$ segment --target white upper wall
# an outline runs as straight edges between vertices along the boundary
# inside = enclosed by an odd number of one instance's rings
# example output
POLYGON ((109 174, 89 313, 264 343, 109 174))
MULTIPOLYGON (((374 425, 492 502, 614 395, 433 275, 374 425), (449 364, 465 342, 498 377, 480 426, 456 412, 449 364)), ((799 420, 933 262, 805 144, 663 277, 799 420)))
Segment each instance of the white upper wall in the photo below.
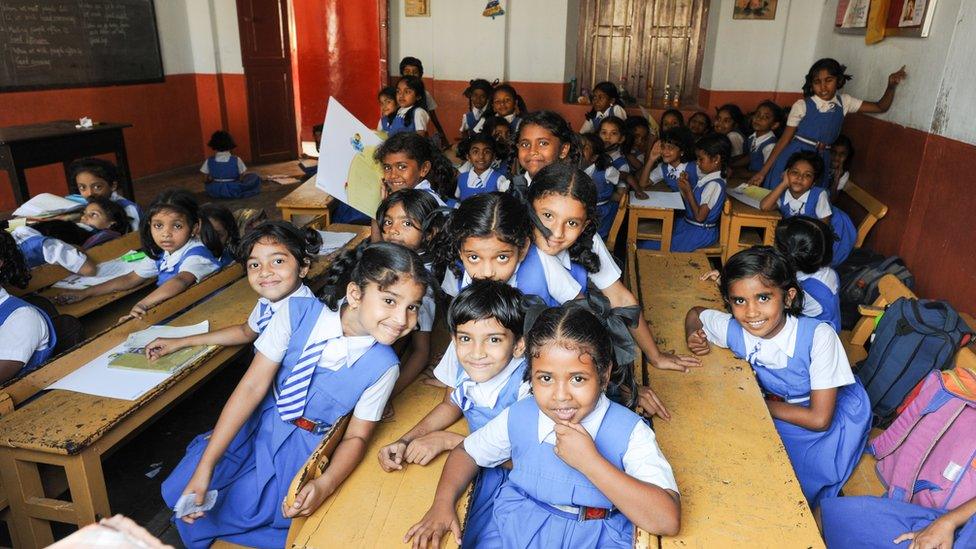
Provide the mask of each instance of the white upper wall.
POLYGON ((155 2, 156 16, 165 75, 195 73, 209 74, 222 73, 243 74, 239 33, 235 0, 166 0, 155 2))

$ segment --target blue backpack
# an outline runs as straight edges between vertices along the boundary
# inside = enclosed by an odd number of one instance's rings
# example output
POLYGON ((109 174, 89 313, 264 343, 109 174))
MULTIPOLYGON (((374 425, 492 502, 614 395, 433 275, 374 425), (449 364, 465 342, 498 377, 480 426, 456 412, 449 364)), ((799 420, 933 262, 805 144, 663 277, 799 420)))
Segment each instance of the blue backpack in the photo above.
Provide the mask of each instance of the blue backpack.
POLYGON ((942 301, 899 298, 888 306, 875 331, 874 339, 866 359, 860 363, 856 373, 861 380, 869 396, 876 426, 887 426, 894 418, 896 410, 910 392, 933 370, 947 370, 953 368, 956 352, 971 341, 973 332, 948 303, 942 301))

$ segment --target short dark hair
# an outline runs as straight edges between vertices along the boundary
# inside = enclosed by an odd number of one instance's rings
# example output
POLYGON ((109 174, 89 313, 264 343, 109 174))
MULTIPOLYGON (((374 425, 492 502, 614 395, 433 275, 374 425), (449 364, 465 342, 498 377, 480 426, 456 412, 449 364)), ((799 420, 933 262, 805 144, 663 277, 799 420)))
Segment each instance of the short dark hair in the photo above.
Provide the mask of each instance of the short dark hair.
POLYGON ((291 223, 283 221, 264 221, 246 233, 241 240, 237 250, 237 259, 241 264, 245 265, 255 245, 262 240, 267 239, 283 245, 301 266, 311 261, 313 255, 317 253, 322 244, 321 235, 315 230, 309 227, 301 229, 296 227, 291 223))
POLYGON ((777 287, 786 294, 790 288, 796 290, 796 296, 790 304, 786 306, 786 312, 791 315, 798 316, 802 313, 803 305, 803 294, 796 277, 795 271, 785 255, 772 246, 753 246, 734 255, 727 261, 723 268, 720 280, 720 290, 727 308, 731 311, 731 305, 729 301, 729 289, 732 282, 746 278, 758 276, 769 285, 777 287))
POLYGON ((791 169, 797 162, 804 161, 810 164, 814 172, 814 181, 819 181, 825 169, 824 162, 822 156, 815 151, 811 150, 801 150, 792 154, 788 159, 786 165, 787 170, 791 169))
POLYGON ((163 211, 168 211, 185 216, 191 227, 200 223, 199 206, 193 195, 186 190, 178 189, 172 189, 161 192, 150 206, 145 216, 141 218, 140 231, 140 238, 143 250, 152 260, 162 257, 163 251, 154 240, 151 231, 152 218, 157 214, 163 211))
POLYGON ((829 74, 833 76, 837 79, 836 88, 838 91, 843 88, 846 83, 854 78, 852 75, 846 73, 847 67, 836 60, 832 58, 823 58, 818 60, 811 66, 806 75, 802 91, 805 98, 814 95, 812 84, 814 78, 819 71, 823 70, 827 70, 829 74))
POLYGON ((402 76, 404 71, 407 66, 414 66, 418 68, 421 76, 423 76, 424 71, 423 64, 421 60, 415 57, 407 56, 402 58, 399 64, 399 71, 402 76))
POLYGON ((118 171, 115 165, 111 162, 100 158, 92 157, 88 157, 72 161, 69 166, 70 183, 75 184, 78 175, 85 172, 89 173, 96 177, 105 181, 111 185, 118 183, 118 171))
POLYGON ((213 251, 216 258, 222 257, 225 251, 229 251, 232 255, 236 255, 236 248, 239 243, 239 228, 232 212, 224 206, 218 204, 208 203, 200 207, 200 216, 201 220, 200 239, 207 248, 213 251), (217 220, 225 229, 229 235, 226 243, 222 242, 213 224, 212 219, 217 220))
POLYGON ((229 132, 222 130, 218 130, 212 134, 207 144, 210 149, 220 152, 232 151, 237 145, 229 132))
POLYGON ((449 330, 454 335, 459 326, 471 321, 494 319, 506 329, 512 331, 517 338, 522 336, 524 327, 525 311, 522 292, 504 282, 485 279, 475 279, 456 296, 448 309, 446 319, 449 330))
POLYGON ((810 275, 823 267, 831 264, 833 257, 833 243, 835 239, 834 232, 830 225, 818 219, 807 216, 800 215, 782 219, 777 224, 775 231, 775 246, 790 262, 796 270, 810 275))

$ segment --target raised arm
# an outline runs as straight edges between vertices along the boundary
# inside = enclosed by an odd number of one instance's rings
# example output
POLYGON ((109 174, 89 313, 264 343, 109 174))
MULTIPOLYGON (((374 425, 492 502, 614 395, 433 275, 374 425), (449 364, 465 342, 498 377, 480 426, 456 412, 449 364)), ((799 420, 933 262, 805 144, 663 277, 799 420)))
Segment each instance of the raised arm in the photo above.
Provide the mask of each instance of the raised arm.
POLYGON ((884 113, 888 111, 893 101, 897 86, 908 76, 904 64, 899 70, 889 75, 888 80, 888 84, 884 93, 878 101, 874 102, 864 101, 857 112, 866 113, 884 113))
POLYGON ((771 211, 777 209, 779 200, 790 186, 787 178, 784 174, 782 181, 768 194, 760 201, 760 209, 764 211, 771 211))

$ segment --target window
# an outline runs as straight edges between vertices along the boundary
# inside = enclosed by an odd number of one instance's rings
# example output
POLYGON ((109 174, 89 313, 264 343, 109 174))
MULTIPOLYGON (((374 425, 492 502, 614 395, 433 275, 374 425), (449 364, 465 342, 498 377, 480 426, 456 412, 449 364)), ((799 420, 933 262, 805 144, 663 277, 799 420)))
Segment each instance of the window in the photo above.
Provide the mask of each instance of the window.
POLYGON ((578 45, 576 70, 580 89, 592 90, 596 83, 606 80, 623 86, 628 95, 644 105, 661 106, 666 91, 672 100, 677 92, 683 104, 696 103, 708 4, 708 0, 580 0, 580 39, 578 45))

